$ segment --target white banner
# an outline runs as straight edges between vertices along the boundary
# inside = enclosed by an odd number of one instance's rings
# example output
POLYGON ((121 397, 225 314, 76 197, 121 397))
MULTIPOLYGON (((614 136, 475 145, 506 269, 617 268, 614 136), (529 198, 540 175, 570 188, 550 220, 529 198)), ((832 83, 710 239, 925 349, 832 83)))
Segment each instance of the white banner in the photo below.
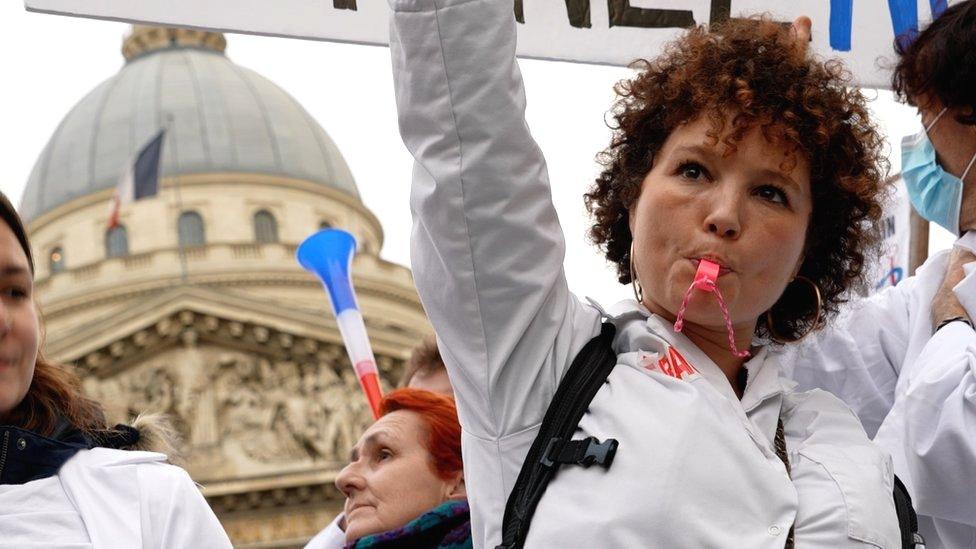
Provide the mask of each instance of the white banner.
MULTIPOLYGON (((655 56, 662 44, 690 25, 724 20, 730 17, 766 13, 781 21, 791 21, 801 14, 813 19, 813 47, 820 55, 842 58, 849 65, 859 86, 888 87, 890 78, 884 67, 890 66, 895 36, 909 34, 957 0, 871 0, 794 0, 606 0, 510 0, 519 23, 519 56, 599 64, 625 65, 637 58, 655 56)), ((388 44, 388 6, 386 0, 25 0, 26 9, 33 11, 141 23, 377 45, 388 44)))
POLYGON ((879 226, 883 239, 882 253, 877 264, 869 268, 871 285, 869 289, 872 293, 897 284, 909 275, 910 239, 910 216, 911 206, 903 180, 899 177, 894 183, 895 191, 884 208, 884 215, 879 226))

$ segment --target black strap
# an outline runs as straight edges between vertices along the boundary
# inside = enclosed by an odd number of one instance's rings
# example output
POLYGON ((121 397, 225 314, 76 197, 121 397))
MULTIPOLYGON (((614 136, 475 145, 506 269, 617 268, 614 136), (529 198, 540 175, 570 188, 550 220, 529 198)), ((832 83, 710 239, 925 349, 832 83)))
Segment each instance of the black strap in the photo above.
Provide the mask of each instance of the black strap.
POLYGON ((903 549, 925 548, 925 542, 922 536, 918 532, 918 524, 916 511, 914 510, 910 494, 905 486, 897 476, 894 476, 894 484, 893 493, 895 508, 901 533, 901 545, 903 549))
POLYGON ((513 549, 523 547, 534 512, 549 482, 562 464, 575 464, 589 466, 595 463, 607 468, 611 465, 618 442, 612 438, 602 443, 591 437, 580 441, 573 441, 572 437, 584 413, 616 364, 616 355, 611 347, 616 328, 612 324, 603 323, 600 335, 589 341, 576 357, 561 381, 543 419, 540 430, 531 447, 507 502, 503 521, 501 549, 513 549))
MULTIPOLYGON (((792 479, 792 473, 786 446, 785 437, 785 429, 781 416, 777 422, 777 426, 774 439, 774 446, 776 453, 780 460, 784 463, 788 476, 792 479)), ((785 542, 784 549, 794 549, 795 543, 795 523, 791 525, 785 542)))

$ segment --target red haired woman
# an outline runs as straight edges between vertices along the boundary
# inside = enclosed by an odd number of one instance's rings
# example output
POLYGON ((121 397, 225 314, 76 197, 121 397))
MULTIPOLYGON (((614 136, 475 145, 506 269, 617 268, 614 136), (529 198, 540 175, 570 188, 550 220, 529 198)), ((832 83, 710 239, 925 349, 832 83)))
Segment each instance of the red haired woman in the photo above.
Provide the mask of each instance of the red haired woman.
POLYGON ((134 450, 166 446, 167 435, 157 422, 143 417, 135 426, 107 427, 102 407, 82 394, 76 376, 39 356, 41 329, 33 296, 34 266, 25 227, 7 198, 0 192, 0 391, 0 544, 6 547, 98 548, 231 547, 228 538, 196 486, 183 469, 167 464, 165 454, 134 450))
POLYGON ((381 418, 365 431, 351 452, 350 462, 336 478, 336 485, 347 497, 343 514, 309 544, 306 548, 327 549, 345 546, 354 548, 411 547, 458 549, 472 547, 461 454, 461 433, 453 398, 419 389, 405 388, 388 393, 381 403, 381 418), (344 534, 338 525, 345 521, 344 534))

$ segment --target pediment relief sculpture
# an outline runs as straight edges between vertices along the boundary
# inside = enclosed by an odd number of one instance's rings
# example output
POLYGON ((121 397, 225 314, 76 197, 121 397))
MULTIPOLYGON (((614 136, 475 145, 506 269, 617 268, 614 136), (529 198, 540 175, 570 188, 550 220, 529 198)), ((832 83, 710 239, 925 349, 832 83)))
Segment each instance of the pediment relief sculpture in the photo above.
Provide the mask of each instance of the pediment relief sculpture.
POLYGON ((341 359, 323 360, 320 353, 287 359, 276 359, 210 344, 195 344, 169 348, 147 360, 121 369, 107 369, 111 374, 102 379, 90 372, 84 380, 86 391, 106 404, 112 422, 130 421, 139 412, 159 412, 169 414, 184 440, 184 463, 194 476, 202 481, 322 467, 337 469, 347 458, 349 450, 372 419, 354 373, 341 359))

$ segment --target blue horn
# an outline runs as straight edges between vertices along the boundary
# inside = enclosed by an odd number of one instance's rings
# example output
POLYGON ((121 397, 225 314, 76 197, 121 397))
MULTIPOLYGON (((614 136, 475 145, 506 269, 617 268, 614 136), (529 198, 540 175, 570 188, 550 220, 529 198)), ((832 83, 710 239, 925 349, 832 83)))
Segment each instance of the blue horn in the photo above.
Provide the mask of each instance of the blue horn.
POLYGON ((303 241, 296 251, 297 260, 303 268, 317 275, 327 289, 336 315, 348 309, 358 309, 350 275, 350 269, 357 245, 355 237, 348 232, 340 229, 325 229, 314 234, 303 241))

